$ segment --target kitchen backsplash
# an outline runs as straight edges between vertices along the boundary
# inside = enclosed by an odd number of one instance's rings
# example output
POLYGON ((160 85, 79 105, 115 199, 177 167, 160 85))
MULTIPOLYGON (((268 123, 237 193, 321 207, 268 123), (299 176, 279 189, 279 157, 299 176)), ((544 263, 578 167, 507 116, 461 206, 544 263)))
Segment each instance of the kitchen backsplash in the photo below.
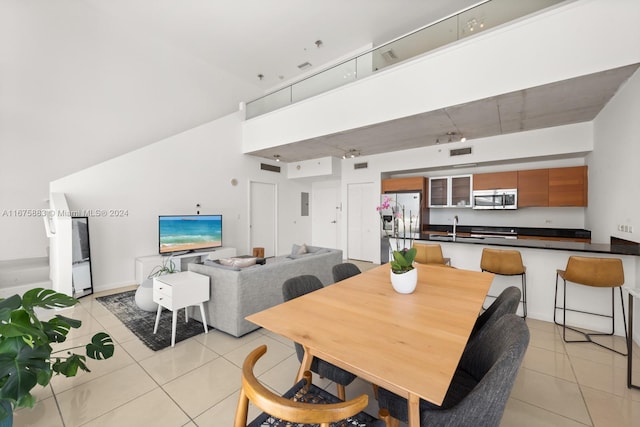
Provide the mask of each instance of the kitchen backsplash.
POLYGON ((458 216, 459 224, 464 225, 532 227, 549 228, 585 228, 585 208, 568 207, 564 208, 525 208, 507 211, 487 211, 467 209, 441 208, 431 208, 429 212, 430 224, 451 224, 454 216, 458 216))

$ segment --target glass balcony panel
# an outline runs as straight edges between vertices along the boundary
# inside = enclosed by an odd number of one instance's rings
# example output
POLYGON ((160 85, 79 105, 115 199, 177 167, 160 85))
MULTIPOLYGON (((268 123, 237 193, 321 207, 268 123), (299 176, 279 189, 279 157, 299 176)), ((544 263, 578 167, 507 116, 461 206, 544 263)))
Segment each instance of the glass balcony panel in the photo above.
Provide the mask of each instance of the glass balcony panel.
POLYGON ((323 71, 299 82, 258 99, 247 103, 246 119, 248 119, 333 89, 395 64, 480 32, 554 5, 567 0, 529 0, 525 1, 507 0, 490 0, 473 8, 426 27, 404 37, 374 49, 349 61, 323 71))
POLYGON ((291 87, 289 86, 246 104, 246 119, 258 116, 283 107, 287 105, 291 104, 291 87))
POLYGON ((456 16, 435 24, 378 48, 373 51, 373 70, 377 71, 397 63, 456 41, 458 32, 456 16))
POLYGON ((459 22, 459 33, 458 35, 460 39, 473 35, 485 30, 530 14, 534 12, 551 6, 560 2, 560 0, 515 1, 511 0, 492 0, 467 11, 461 13, 457 15, 459 22))
POLYGON ((341 86, 356 80, 356 60, 353 59, 349 61, 338 65, 297 83, 292 86, 292 101, 296 102, 341 86))

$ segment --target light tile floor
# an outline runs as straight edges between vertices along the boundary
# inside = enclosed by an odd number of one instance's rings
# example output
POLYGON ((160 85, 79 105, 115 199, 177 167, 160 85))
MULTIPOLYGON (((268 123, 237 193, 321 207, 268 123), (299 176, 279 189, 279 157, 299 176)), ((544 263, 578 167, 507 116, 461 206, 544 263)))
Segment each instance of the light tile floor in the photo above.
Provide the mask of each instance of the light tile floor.
MULTIPOLYGON (((51 427, 98 426, 232 426, 238 396, 241 364, 249 351, 262 344, 268 345, 268 352, 258 363, 256 369, 261 380, 276 392, 283 393, 292 383, 299 364, 292 343, 267 331, 259 330, 238 339, 214 330, 179 343, 175 347, 153 352, 143 344, 113 315, 94 299, 96 295, 83 298, 80 304, 64 314, 83 320, 83 327, 70 335, 71 343, 84 343, 95 331, 107 330, 116 340, 116 356, 106 361, 87 361, 92 373, 81 373, 75 378, 55 378, 48 387, 36 391, 37 403, 33 409, 20 409, 15 416, 15 426, 51 427)), ((640 426, 640 391, 626 389, 626 359, 591 344, 564 344, 557 326, 552 323, 528 319, 531 335, 531 341, 506 409, 502 423, 503 427, 556 426, 640 426)), ((364 393, 370 396, 369 413, 377 414, 377 406, 369 383, 358 379, 346 388, 348 398, 364 393)), ((640 384, 640 350, 636 347, 634 355, 635 382, 640 384)), ((314 382, 336 393, 332 383, 315 377, 314 382)), ((623 348, 624 342, 620 337, 608 340, 623 348)), ((258 411, 251 409, 249 416, 254 417, 258 411)))

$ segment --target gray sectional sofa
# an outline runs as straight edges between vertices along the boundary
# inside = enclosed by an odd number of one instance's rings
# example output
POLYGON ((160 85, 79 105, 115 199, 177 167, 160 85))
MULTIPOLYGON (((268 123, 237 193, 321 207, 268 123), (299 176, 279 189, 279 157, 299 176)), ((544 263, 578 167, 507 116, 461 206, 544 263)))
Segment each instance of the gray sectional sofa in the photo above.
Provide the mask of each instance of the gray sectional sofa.
MULTIPOLYGON (((247 316, 284 302, 281 289, 284 281, 295 276, 306 274, 317 276, 324 285, 333 284, 332 267, 342 262, 342 250, 306 246, 307 253, 298 254, 300 246, 294 245, 291 255, 268 259, 266 264, 240 268, 225 266, 213 261, 207 261, 203 264, 188 264, 188 270, 209 276, 211 290, 210 299, 205 305, 208 324, 221 331, 239 337, 258 328, 258 326, 245 320, 247 316)), ((194 310, 194 317, 201 321, 198 310, 194 310)))

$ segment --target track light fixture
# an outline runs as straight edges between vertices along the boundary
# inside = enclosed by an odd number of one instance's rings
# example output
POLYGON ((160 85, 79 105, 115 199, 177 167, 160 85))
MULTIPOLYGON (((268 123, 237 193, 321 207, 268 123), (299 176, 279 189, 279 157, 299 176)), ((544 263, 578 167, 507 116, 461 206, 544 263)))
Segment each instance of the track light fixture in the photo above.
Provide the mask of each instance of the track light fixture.
POLYGON ((450 131, 445 134, 437 137, 435 142, 436 144, 457 142, 456 141, 464 142, 466 141, 466 137, 462 136, 463 135, 456 132, 454 132, 450 131))
POLYGON ((359 150, 353 149, 349 149, 343 154, 342 159, 352 158, 359 157, 361 154, 359 150))

